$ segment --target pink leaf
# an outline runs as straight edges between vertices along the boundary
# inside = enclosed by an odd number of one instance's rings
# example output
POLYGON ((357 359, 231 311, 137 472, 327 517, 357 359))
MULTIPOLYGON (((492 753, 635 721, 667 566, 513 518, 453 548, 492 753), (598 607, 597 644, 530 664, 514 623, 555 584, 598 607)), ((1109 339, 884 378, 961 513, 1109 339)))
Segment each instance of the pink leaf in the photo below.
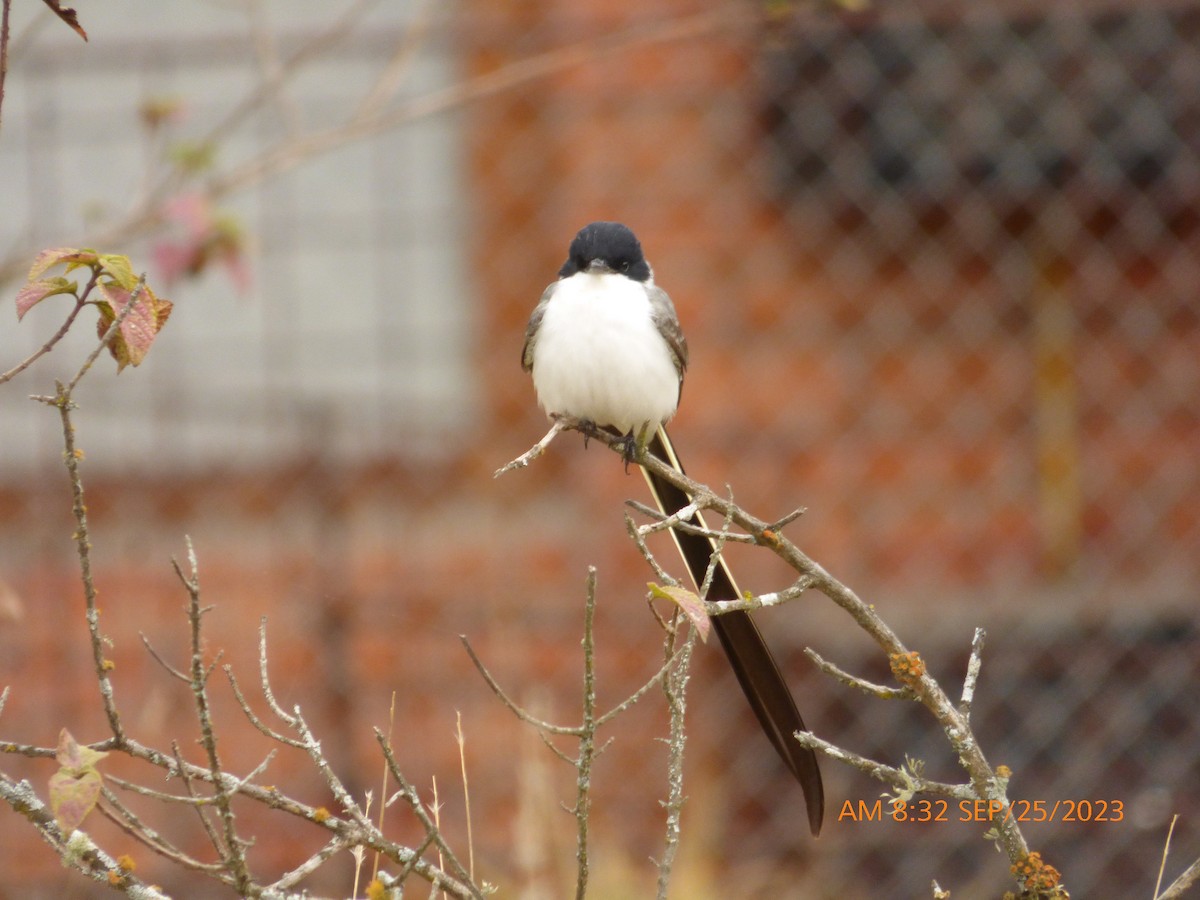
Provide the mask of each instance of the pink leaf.
POLYGON ((97 262, 98 256, 94 251, 86 249, 66 248, 55 248, 44 250, 38 253, 27 277, 28 282, 37 279, 46 271, 56 265, 66 263, 68 273, 78 267, 91 265, 97 262))
POLYGON ((59 741, 56 753, 56 760, 63 769, 74 774, 80 774, 85 770, 93 767, 102 759, 108 755, 106 751, 98 751, 79 744, 67 729, 63 728, 60 732, 59 741))
POLYGON ((65 769, 61 770, 49 779, 49 797, 51 810, 62 833, 68 835, 75 830, 94 807, 101 792, 101 775, 95 768, 87 769, 82 775, 75 775, 65 769))
POLYGON ((23 319, 24 315, 35 305, 48 297, 53 295, 75 293, 78 284, 62 277, 56 277, 32 282, 25 285, 18 293, 16 301, 18 320, 23 319))
MULTIPOLYGON (((110 352, 117 361, 119 371, 127 365, 137 366, 141 363, 162 326, 170 315, 172 304, 167 300, 158 298, 148 286, 143 285, 139 293, 135 307, 121 322, 118 334, 114 336, 109 345, 110 352)), ((101 307, 102 312, 98 325, 98 335, 103 336, 128 305, 134 292, 126 290, 112 282, 100 282, 96 289, 108 306, 108 311, 101 307)))
POLYGON ((697 594, 682 587, 672 586, 663 587, 650 582, 648 586, 652 596, 668 600, 679 607, 696 629, 701 640, 706 642, 711 629, 711 622, 704 606, 697 594))
POLYGON ((51 809, 62 833, 67 836, 78 827, 97 802, 101 789, 102 778, 95 765, 108 754, 80 745, 67 729, 60 730, 56 759, 62 768, 49 779, 49 796, 51 809))

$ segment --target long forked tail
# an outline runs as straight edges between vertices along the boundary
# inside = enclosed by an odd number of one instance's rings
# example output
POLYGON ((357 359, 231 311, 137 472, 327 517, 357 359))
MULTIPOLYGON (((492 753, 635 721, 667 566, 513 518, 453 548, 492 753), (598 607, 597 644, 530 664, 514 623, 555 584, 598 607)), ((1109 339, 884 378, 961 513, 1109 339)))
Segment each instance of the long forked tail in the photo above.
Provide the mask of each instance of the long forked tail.
MULTIPOLYGON (((822 825, 824 809, 823 785, 815 753, 797 743, 794 732, 807 730, 781 672, 751 615, 743 610, 712 617, 713 627, 736 675, 741 687, 763 730, 803 790, 811 832, 818 835, 822 825)), ((706 537, 673 529, 671 533, 697 588, 703 580, 715 549, 713 541, 706 537)), ((674 514, 691 502, 691 498, 678 488, 643 468, 643 473, 659 508, 666 515, 674 514)), ((707 600, 738 599, 741 595, 725 562, 722 558, 715 570, 707 600)), ((665 429, 660 427, 649 443, 647 449, 680 473, 684 471, 665 429)), ((691 521, 705 528, 703 519, 698 512, 691 521)))

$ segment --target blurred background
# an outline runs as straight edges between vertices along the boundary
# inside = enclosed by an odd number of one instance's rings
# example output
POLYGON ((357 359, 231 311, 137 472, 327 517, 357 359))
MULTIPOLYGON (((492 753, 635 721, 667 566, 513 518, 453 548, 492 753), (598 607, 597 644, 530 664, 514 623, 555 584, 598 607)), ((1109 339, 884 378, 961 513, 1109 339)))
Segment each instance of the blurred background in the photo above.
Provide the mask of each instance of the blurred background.
MULTIPOLYGON (((86 44, 37 3, 15 3, 0 142, 0 284, 13 298, 39 248, 82 245, 127 254, 176 309, 145 363, 118 376, 105 358, 81 385, 76 416, 103 617, 127 728, 145 742, 201 759, 188 691, 151 660, 138 635, 178 665, 188 652, 184 592, 169 569, 190 535, 199 560, 209 649, 232 667, 257 709, 257 626, 265 615, 275 693, 304 710, 354 793, 379 792, 382 767, 371 727, 390 728, 402 767, 430 800, 435 780, 450 841, 467 842, 454 722, 462 713, 477 871, 506 897, 563 897, 573 887, 572 772, 492 697, 458 642, 463 633, 512 695, 554 721, 577 720, 584 577, 599 569, 598 656, 601 704, 616 703, 657 670, 662 638, 642 599, 651 574, 623 531, 623 500, 649 498, 608 450, 565 435, 529 470, 491 477, 546 430, 519 357, 526 319, 580 226, 598 218, 630 224, 678 308, 693 356, 673 434, 690 472, 769 521, 803 505, 790 538, 876 608, 956 698, 975 626, 989 631, 973 719, 991 763, 1010 766, 1014 799, 1122 802, 1122 821, 1027 823, 1024 833, 1077 897, 1151 896, 1171 815, 1178 814, 1166 881, 1200 853, 1200 653, 1196 586, 1200 579, 1200 2, 1090 0, 1067 4, 914 0, 868 6, 680 0, 411 3, 77 1, 86 44)), ((971 822, 901 824, 838 818, 844 802, 875 801, 883 785, 826 762, 828 816, 820 839, 808 836, 801 796, 760 734, 719 651, 701 648, 692 679, 679 897, 927 897, 932 879, 964 898, 1011 890, 1006 863, 971 822)), ((0 391, 0 685, 12 685, 0 739, 53 745, 63 725, 84 741, 106 736, 90 664, 58 416, 27 399, 73 373, 96 339, 82 320, 62 345, 0 391)), ((813 594, 758 616, 817 735, 893 765, 919 757, 933 779, 962 780, 942 734, 920 707, 865 698, 816 674, 804 647, 870 679, 887 680, 886 660, 826 598, 813 594)), ((666 714, 655 692, 615 725, 594 775, 594 897, 648 896, 662 847, 666 714)), ((101 890, 65 872, 20 818, 0 810, 0 897, 85 897, 101 890)), ((239 812, 258 872, 285 872, 322 844, 315 829, 247 807, 239 812)), ((95 815, 87 828, 177 898, 229 895, 171 868, 95 815)), ((56 330, 70 302, 50 298, 21 322, 0 316, 0 370, 28 356, 56 330)), ((228 768, 245 773, 269 751, 221 685, 213 688, 228 768)), ((333 801, 303 754, 283 748, 263 778, 314 805, 333 801)), ((757 592, 786 587, 790 574, 762 553, 732 553, 741 586, 757 592)), ((146 820, 204 856, 196 820, 145 804, 146 820)), ((314 892, 349 896, 355 864, 347 855, 310 882, 314 892)), ((3 771, 44 787, 53 765, 2 757, 3 771)), ((395 809, 391 832, 418 842, 412 818, 395 809)), ((109 772, 159 779, 113 759, 109 772)))

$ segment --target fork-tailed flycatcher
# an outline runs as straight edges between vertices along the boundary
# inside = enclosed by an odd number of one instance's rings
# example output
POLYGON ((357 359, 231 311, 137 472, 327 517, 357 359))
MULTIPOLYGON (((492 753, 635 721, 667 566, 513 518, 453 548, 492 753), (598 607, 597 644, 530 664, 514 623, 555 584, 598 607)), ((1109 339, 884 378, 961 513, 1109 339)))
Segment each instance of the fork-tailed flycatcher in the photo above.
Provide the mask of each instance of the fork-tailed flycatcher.
MULTIPOLYGON (((555 282, 546 288, 532 315, 526 331, 521 364, 532 376, 539 403, 552 419, 567 415, 627 436, 626 458, 636 461, 644 451, 652 453, 682 473, 682 467, 663 426, 676 412, 688 357, 687 346, 671 299, 654 282, 653 273, 633 232, 621 223, 593 222, 577 232, 555 282)), ((811 832, 819 833, 824 805, 822 780, 814 753, 798 744, 792 734, 807 730, 770 650, 748 612, 737 611, 712 617, 713 628, 766 735, 803 789, 811 832)), ((672 529, 672 534, 696 585, 702 582, 716 547, 708 537, 672 529)), ((642 468, 660 510, 670 516, 691 502, 685 492, 642 468)), ((734 600, 741 596, 723 559, 719 561, 708 595, 708 600, 734 600)), ((703 526, 698 513, 692 520, 703 526)))

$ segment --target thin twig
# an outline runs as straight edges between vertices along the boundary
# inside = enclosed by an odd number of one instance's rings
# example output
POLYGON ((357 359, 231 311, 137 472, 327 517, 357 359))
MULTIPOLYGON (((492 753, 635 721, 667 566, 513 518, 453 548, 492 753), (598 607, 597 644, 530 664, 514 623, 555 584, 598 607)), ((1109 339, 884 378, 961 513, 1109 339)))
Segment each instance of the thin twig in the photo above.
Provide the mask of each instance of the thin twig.
POLYGON ((682 810, 686 799, 683 790, 683 760, 686 741, 685 723, 686 705, 686 688, 690 677, 689 666, 697 635, 696 628, 688 628, 683 644, 674 653, 670 649, 675 636, 667 636, 669 658, 678 658, 678 665, 663 679, 663 689, 668 703, 669 721, 668 795, 664 804, 667 814, 665 826, 666 832, 663 855, 658 864, 657 898, 666 900, 673 867, 680 843, 682 810))
POLYGON ((2 113, 5 92, 5 86, 8 67, 8 49, 10 34, 10 18, 11 0, 3 0, 2 9, 0 16, 0 117, 2 113))
POLYGON ((821 655, 811 648, 806 648, 804 652, 822 672, 834 678, 841 683, 859 690, 878 699, 890 700, 894 699, 913 700, 917 699, 915 692, 909 687, 894 687, 876 684, 849 673, 825 659, 821 655))
POLYGON ((209 610, 200 604, 200 587, 197 558, 190 538, 185 536, 188 566, 186 574, 177 560, 172 559, 172 566, 189 596, 188 615, 191 638, 190 682, 201 734, 201 743, 207 756, 215 792, 215 803, 222 823, 224 848, 218 848, 239 892, 244 894, 251 881, 245 855, 246 842, 238 835, 231 800, 232 792, 221 777, 223 769, 217 746, 217 740, 213 724, 207 689, 211 668, 205 664, 202 636, 202 616, 209 610))
POLYGON ((1155 900, 1160 896, 1160 890, 1169 852, 1172 835, 1179 816, 1177 814, 1172 817, 1164 843, 1163 848, 1159 871, 1156 880, 1154 895, 1155 900))
POLYGON ((105 780, 124 790, 154 799, 166 803, 175 803, 190 806, 208 806, 214 804, 214 798, 210 796, 186 796, 158 790, 125 779, 112 773, 105 773, 105 780))
POLYGON ((471 879, 468 870, 464 867, 443 837, 421 801, 415 789, 403 774, 396 760, 392 749, 386 738, 380 730, 375 728, 375 735, 387 761, 392 777, 399 786, 398 795, 404 799, 425 829, 427 836, 432 836, 433 844, 445 858, 471 896, 483 900, 482 895, 471 879))
MULTIPOLYGON (((158 832, 147 824, 123 803, 112 791, 106 787, 102 789, 106 804, 98 804, 99 811, 124 831, 154 852, 182 867, 198 871, 217 878, 231 885, 233 880, 226 875, 224 863, 205 863, 192 857, 170 843, 158 832)), ((173 797, 174 800, 186 801, 190 798, 173 797)), ((116 781, 110 773, 106 778, 116 781)))
POLYGON ((270 739, 286 746, 301 749, 305 748, 303 742, 280 733, 271 728, 257 716, 247 701, 233 672, 231 666, 224 664, 223 669, 229 682, 237 703, 248 720, 258 731, 270 739))
MULTIPOLYGON (((669 516, 661 511, 634 499, 626 499, 625 505, 653 520, 652 524, 636 526, 641 535, 646 535, 671 530, 692 534, 714 540, 720 536, 719 532, 688 521, 677 521, 678 513, 669 516)), ((757 540, 753 536, 734 532, 726 532, 725 540, 737 543, 756 544, 757 540)))
POLYGON ((189 685, 192 681, 188 675, 170 664, 160 655, 150 642, 147 636, 139 631, 139 635, 145 648, 151 656, 169 676, 189 685))
POLYGON ((581 732, 580 726, 562 726, 547 722, 533 715, 511 699, 491 674, 475 652, 466 636, 460 635, 460 639, 471 660, 489 687, 511 712, 521 720, 541 731, 560 735, 579 736, 581 732))
POLYGON ((939 794, 958 799, 976 799, 973 787, 969 784, 958 785, 932 781, 917 776, 908 770, 889 766, 834 745, 808 732, 797 732, 794 736, 799 743, 828 757, 850 766, 902 792, 939 794))
POLYGON ((1185 892, 1200 881, 1200 857, 1189 865, 1162 894, 1158 895, 1157 900, 1177 900, 1183 896, 1185 892))
MULTIPOLYGON (((176 769, 190 797, 197 799, 201 796, 197 793, 194 783, 196 776, 192 769, 185 765, 177 742, 172 741, 172 750, 176 765, 176 769)), ((197 813, 200 823, 208 838, 210 843, 219 856, 224 862, 225 854, 219 836, 202 807, 198 803, 194 807, 197 813)), ((207 772, 210 776, 214 774, 210 768, 207 772)))
POLYGON ((268 671, 267 645, 266 630, 267 619, 265 615, 260 618, 259 639, 259 663, 260 687, 267 702, 274 715, 290 727, 296 728, 296 717, 284 710, 275 698, 270 682, 268 671))
MULTIPOLYGON (((698 587, 698 593, 702 603, 706 600, 710 590, 715 573, 718 567, 723 565, 723 559, 722 554, 732 521, 731 516, 726 514, 717 537, 713 543, 713 548, 709 558, 704 577, 698 587)), ((732 503, 732 491, 727 484, 727 489, 732 503)))
POLYGON ((643 558, 653 570, 659 582, 669 586, 678 586, 679 582, 661 566, 649 548, 644 535, 637 527, 627 512, 624 516, 627 532, 634 542, 643 558))
POLYGON ((556 419, 547 433, 532 447, 524 453, 504 465, 493 473, 493 477, 497 478, 509 471, 519 468, 524 468, 543 454, 545 450, 557 435, 568 427, 563 421, 556 419))
MULTIPOLYGON (((387 806, 385 800, 388 794, 388 780, 389 776, 388 767, 385 759, 382 774, 380 813, 377 826, 380 834, 384 834, 384 825, 387 806)), ((396 693, 394 689, 391 694, 387 740, 391 743, 395 721, 396 693)), ((378 876, 380 856, 377 852, 374 856, 372 872, 372 881, 378 876)))
POLYGON ((456 711, 456 742, 459 750, 461 775, 463 787, 466 822, 468 851, 468 871, 471 882, 475 882, 474 852, 469 784, 465 755, 465 738, 462 728, 461 712, 456 711))
POLYGON ((303 862, 282 875, 267 888, 271 891, 279 891, 291 888, 310 876, 322 865, 331 858, 351 846, 351 841, 343 836, 335 836, 319 850, 303 862))
POLYGON ((404 82, 431 30, 435 10, 440 6, 430 0, 418 0, 402 39, 391 57, 355 110, 354 118, 368 118, 378 115, 394 97, 404 82))
POLYGON ((651 678, 635 691, 605 713, 597 716, 596 721, 597 726, 604 725, 630 708, 653 688, 660 684, 673 667, 681 661, 679 654, 675 653, 669 657, 651 678))
POLYGON ((975 692, 981 669, 982 653, 986 638, 986 630, 978 626, 974 631, 971 651, 959 706, 959 712, 964 720, 969 721, 975 692))
MULTIPOLYGON (((429 805, 436 831, 427 833, 424 843, 423 844, 426 848, 432 844, 436 835, 440 833, 441 829, 440 812, 442 807, 438 797, 437 780, 435 775, 431 779, 432 803, 429 805)), ((438 856, 438 862, 439 868, 444 868, 444 859, 439 849, 438 856)), ((431 890, 431 896, 436 892, 431 890)), ((385 803, 385 806, 390 805, 385 803)))
POLYGON ((770 592, 755 596, 748 596, 733 600, 705 601, 706 610, 711 615, 718 615, 735 611, 750 611, 778 606, 798 598, 813 586, 813 579, 802 575, 789 587, 781 591, 770 592))
POLYGON ((598 725, 596 717, 596 671, 594 622, 597 592, 597 569, 593 566, 588 566, 585 590, 584 623, 582 643, 583 668, 582 726, 580 731, 578 756, 574 763, 577 771, 575 804, 573 811, 576 821, 576 850, 577 868, 576 899, 583 900, 586 893, 589 876, 589 823, 591 807, 590 791, 592 775, 592 765, 596 755, 596 738, 598 725))
MULTIPOLYGON (((41 357, 51 351, 62 339, 67 334, 78 315, 87 304, 85 298, 87 294, 86 289, 81 298, 77 298, 76 303, 58 330, 43 346, 17 365, 0 375, 0 384, 4 384, 24 371, 41 357)), ((7 0, 5 0, 5 7, 7 10, 7 0)), ((97 277, 93 274, 93 280, 97 277)))

